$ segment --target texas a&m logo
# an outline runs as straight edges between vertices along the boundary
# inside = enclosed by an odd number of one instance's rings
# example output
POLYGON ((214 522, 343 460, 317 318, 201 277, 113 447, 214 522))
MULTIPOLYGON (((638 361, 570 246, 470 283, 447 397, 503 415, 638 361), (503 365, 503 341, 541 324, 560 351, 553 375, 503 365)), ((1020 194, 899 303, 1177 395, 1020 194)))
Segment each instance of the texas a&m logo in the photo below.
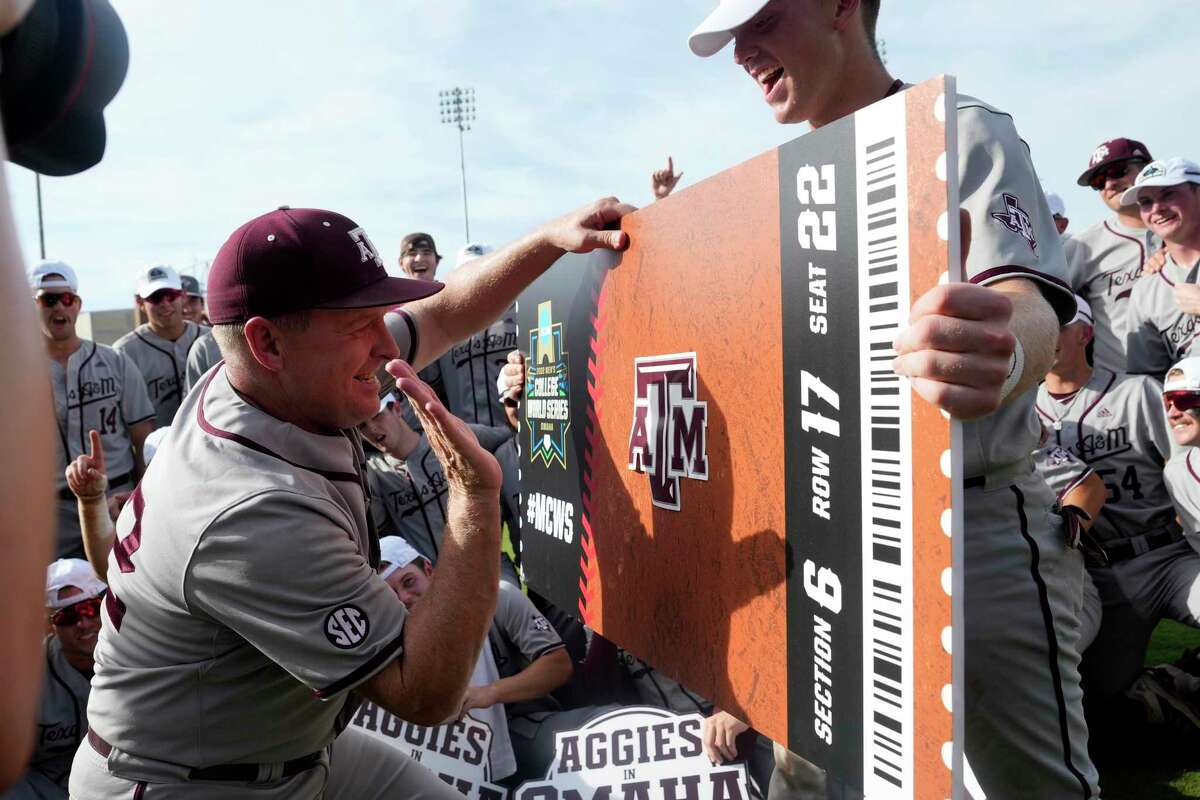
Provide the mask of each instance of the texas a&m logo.
POLYGON ((1017 234, 1026 240, 1032 250, 1036 253, 1037 249, 1037 243, 1033 225, 1029 214, 1020 206, 1019 199, 1013 195, 1004 192, 1002 196, 1005 207, 1003 211, 991 213, 991 217, 1001 223, 1012 232, 1017 234))
POLYGON ((697 355, 692 353, 635 358, 635 374, 634 416, 629 439, 628 468, 649 475, 653 505, 678 512, 681 507, 679 478, 707 480, 709 474, 706 449, 707 404, 697 398, 697 355))

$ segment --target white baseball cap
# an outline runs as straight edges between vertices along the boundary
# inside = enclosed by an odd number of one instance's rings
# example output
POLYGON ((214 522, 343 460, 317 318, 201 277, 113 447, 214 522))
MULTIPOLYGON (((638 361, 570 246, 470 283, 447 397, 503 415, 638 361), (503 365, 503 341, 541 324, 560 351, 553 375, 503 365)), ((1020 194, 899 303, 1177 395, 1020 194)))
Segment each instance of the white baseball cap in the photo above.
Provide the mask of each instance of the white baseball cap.
POLYGON ((1058 216, 1067 217, 1064 200, 1056 193, 1048 192, 1045 195, 1047 203, 1051 212, 1052 216, 1058 216))
POLYGON ((143 452, 144 462, 147 467, 150 464, 157 450, 171 429, 170 427, 162 427, 152 430, 145 438, 143 444, 143 452))
POLYGON ((157 265, 148 268, 139 274, 136 291, 139 297, 146 299, 161 289, 171 289, 182 291, 182 284, 179 274, 173 268, 163 265, 157 265))
POLYGON ((81 601, 98 596, 107 589, 106 584, 98 578, 88 562, 77 558, 65 558, 52 562, 47 569, 46 598, 46 607, 56 609, 66 607, 81 601), (60 590, 68 586, 80 589, 82 593, 60 600, 58 595, 60 590))
POLYGON ((456 259, 455 268, 460 267, 469 262, 494 251, 494 247, 488 244, 480 242, 470 242, 458 251, 456 259))
POLYGON ((388 536, 380 539, 381 562, 387 562, 388 566, 379 575, 385 579, 397 570, 401 569, 421 557, 418 551, 414 548, 404 539, 398 536, 388 536))
POLYGON ((689 46, 693 53, 702 57, 710 57, 718 52, 734 39, 732 31, 750 20, 766 5, 769 0, 720 0, 719 6, 693 31, 689 38, 689 46))
POLYGON ((1193 356, 1182 359, 1167 371, 1163 387, 1163 393, 1179 391, 1200 392, 1200 357, 1193 356))
POLYGON ((1068 324, 1072 324, 1081 322, 1094 327, 1094 316, 1089 304, 1080 295, 1075 295, 1077 310, 1075 315, 1068 324))
POLYGON ((1185 159, 1177 157, 1164 160, 1152 162, 1144 167, 1137 177, 1133 186, 1122 194, 1120 201, 1123 206, 1136 204, 1139 192, 1142 188, 1172 186, 1187 183, 1200 183, 1200 165, 1185 159))
POLYGON ((381 413, 387 409, 391 404, 399 402, 397 395, 395 391, 390 391, 380 399, 379 412, 376 413, 381 413))
POLYGON ((78 293, 78 280, 75 272, 69 265, 61 261, 45 260, 36 264, 31 270, 29 275, 31 288, 34 292, 54 290, 68 290, 74 293, 78 293), (62 276, 59 278, 51 278, 52 275, 62 276))

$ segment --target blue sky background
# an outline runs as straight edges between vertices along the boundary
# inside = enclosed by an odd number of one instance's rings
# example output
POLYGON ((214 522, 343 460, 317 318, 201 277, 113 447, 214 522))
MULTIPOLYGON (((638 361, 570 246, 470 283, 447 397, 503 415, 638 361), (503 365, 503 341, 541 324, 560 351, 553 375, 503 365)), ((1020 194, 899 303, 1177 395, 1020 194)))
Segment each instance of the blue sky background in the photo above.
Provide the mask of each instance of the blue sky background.
MULTIPOLYGON (((475 87, 478 119, 465 139, 472 236, 496 245, 595 197, 612 194, 639 205, 650 202, 649 173, 673 154, 685 186, 803 133, 806 128, 776 126, 756 87, 724 51, 708 61, 691 56, 685 38, 716 0, 536 0, 519 4, 461 0, 328 3, 311 0, 113 0, 131 36, 131 66, 125 85, 108 111, 109 147, 103 163, 80 176, 43 179, 47 254, 76 266, 88 309, 129 306, 134 272, 153 263, 168 263, 183 271, 201 269, 237 225, 280 204, 320 206, 343 212, 364 226, 394 271, 399 240, 410 230, 427 230, 449 258, 463 242, 457 130, 439 123, 438 90, 458 85, 475 87)), ((1193 38, 1177 3, 1133 5, 1112 0, 1011 0, 1005 3, 884 0, 880 28, 892 73, 914 83, 944 72, 957 75, 959 89, 1013 113, 1045 184, 1064 195, 1074 231, 1105 216, 1099 200, 1073 183, 1095 145, 1118 134, 1143 139, 1158 157, 1181 155, 1200 160, 1200 80, 1196 76, 1193 38)), ((10 165, 8 175, 26 260, 39 257, 33 173, 10 165)))

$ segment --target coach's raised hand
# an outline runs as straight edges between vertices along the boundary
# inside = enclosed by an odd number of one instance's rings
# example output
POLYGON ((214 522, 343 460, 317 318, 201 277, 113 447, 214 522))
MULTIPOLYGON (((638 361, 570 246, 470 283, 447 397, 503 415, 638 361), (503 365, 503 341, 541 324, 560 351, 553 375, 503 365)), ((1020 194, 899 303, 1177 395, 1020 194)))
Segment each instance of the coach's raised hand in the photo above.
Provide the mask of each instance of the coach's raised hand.
POLYGON ((385 368, 395 378, 397 387, 407 395, 427 437, 431 448, 442 465, 451 491, 473 496, 482 495, 497 503, 503 478, 501 469, 494 456, 481 446, 476 436, 466 423, 449 412, 429 385, 420 380, 410 366, 401 360, 393 360, 385 368))

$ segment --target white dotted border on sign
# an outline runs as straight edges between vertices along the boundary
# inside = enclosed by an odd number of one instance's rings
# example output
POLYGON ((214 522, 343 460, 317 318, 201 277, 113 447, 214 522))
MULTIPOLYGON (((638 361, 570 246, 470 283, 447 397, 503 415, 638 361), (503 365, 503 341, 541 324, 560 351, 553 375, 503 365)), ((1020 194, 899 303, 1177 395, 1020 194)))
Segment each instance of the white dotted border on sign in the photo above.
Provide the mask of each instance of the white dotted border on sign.
MULTIPOLYGON (((949 208, 938 216, 936 225, 938 238, 945 243, 950 240, 950 225, 949 208)), ((933 105, 933 115, 939 124, 945 124, 947 117, 947 99, 944 93, 937 96, 933 105)), ((944 183, 948 178, 948 154, 944 152, 937 157, 935 164, 935 174, 938 180, 944 183)), ((943 532, 948 537, 952 536, 952 508, 946 508, 941 513, 939 522, 943 532)), ((947 449, 939 458, 942 474, 953 480, 951 451, 947 449)), ((943 704, 948 712, 953 713, 953 686, 951 682, 942 687, 941 696, 943 704)), ((953 743, 949 741, 943 743, 941 751, 943 762, 947 769, 953 771, 953 743)), ((941 644, 947 655, 952 653, 953 631, 952 626, 945 626, 941 633, 941 644)), ((948 567, 941 574, 942 587, 948 596, 952 594, 953 576, 952 568, 948 567)), ((948 271, 939 276, 938 284, 949 284, 949 275, 948 271)), ((949 415, 942 410, 943 417, 948 419, 949 415)))

